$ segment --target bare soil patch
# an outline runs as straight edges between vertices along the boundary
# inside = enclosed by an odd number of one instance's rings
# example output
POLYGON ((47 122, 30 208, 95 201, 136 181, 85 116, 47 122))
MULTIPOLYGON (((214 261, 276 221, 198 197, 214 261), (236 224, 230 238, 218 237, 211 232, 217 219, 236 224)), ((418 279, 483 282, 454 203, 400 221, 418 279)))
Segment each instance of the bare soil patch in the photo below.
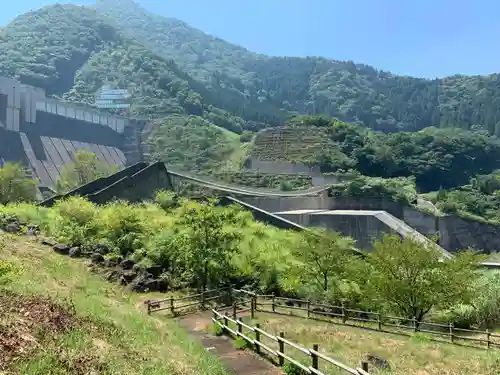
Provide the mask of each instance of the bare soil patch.
POLYGON ((2 291, 0 297, 0 371, 8 368, 9 364, 18 358, 27 356, 40 345, 39 342, 44 336, 65 332, 77 325, 78 321, 71 305, 63 306, 52 301, 48 298, 31 296, 29 297, 16 295, 8 292, 2 291))

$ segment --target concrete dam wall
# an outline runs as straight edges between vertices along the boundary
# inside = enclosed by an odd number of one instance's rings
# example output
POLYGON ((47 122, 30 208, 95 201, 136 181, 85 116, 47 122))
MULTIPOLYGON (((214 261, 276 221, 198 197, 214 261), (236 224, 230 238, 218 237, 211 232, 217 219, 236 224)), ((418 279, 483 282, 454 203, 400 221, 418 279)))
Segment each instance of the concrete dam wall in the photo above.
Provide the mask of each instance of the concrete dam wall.
POLYGON ((146 121, 117 116, 92 108, 46 98, 42 89, 22 84, 16 80, 0 77, 0 158, 5 161, 20 162, 29 170, 40 186, 53 187, 58 179, 64 165, 72 162, 75 153, 81 150, 86 150, 95 154, 100 161, 119 168, 140 161, 141 155, 137 129, 142 129, 146 121))

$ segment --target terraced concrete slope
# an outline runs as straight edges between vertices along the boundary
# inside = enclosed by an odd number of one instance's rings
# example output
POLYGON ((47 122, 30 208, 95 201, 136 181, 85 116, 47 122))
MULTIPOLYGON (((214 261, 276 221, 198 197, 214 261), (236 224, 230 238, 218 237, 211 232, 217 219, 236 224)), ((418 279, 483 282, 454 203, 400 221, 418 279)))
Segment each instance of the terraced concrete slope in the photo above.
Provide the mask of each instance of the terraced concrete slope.
POLYGON ((42 185, 51 186, 55 185, 64 166, 69 164, 73 161, 73 156, 77 151, 85 150, 95 154, 98 159, 106 164, 122 168, 126 165, 126 160, 123 151, 116 147, 93 143, 81 142, 74 140, 51 137, 39 137, 36 153, 27 133, 18 133, 29 164, 34 173, 34 177, 38 179, 42 185))
POLYGON ((283 127, 278 127, 261 130, 257 135, 254 141, 254 146, 251 151, 251 155, 257 159, 265 161, 288 162, 296 160, 304 160, 322 150, 324 146, 328 144, 328 136, 325 129, 306 127, 301 128, 283 127))

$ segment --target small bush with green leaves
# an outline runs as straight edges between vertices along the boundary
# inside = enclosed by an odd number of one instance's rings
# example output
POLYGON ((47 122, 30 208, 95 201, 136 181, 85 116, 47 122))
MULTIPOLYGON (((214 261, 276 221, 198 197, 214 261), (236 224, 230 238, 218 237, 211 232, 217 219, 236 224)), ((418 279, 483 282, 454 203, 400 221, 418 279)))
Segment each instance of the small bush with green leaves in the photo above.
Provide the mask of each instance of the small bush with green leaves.
POLYGON ((214 323, 212 325, 212 333, 216 336, 222 336, 224 332, 223 328, 218 324, 214 323))
MULTIPOLYGON (((12 278, 18 270, 18 269, 13 263, 0 259, 0 286, 3 285, 8 284, 11 280, 12 278)), ((0 237, 0 253, 6 245, 6 241, 0 237)))
POLYGON ((309 374, 301 368, 294 364, 290 362, 286 362, 282 369, 284 373, 288 375, 304 375, 309 374))
POLYGON ((64 200, 58 201, 48 213, 47 219, 48 223, 48 230, 49 234, 59 241, 72 246, 90 247, 93 243, 97 242, 99 231, 98 208, 92 203, 85 199, 77 197, 71 197, 64 200))
POLYGON ((234 340, 234 347, 238 350, 244 350, 248 348, 249 348, 249 343, 243 338, 239 336, 234 340))

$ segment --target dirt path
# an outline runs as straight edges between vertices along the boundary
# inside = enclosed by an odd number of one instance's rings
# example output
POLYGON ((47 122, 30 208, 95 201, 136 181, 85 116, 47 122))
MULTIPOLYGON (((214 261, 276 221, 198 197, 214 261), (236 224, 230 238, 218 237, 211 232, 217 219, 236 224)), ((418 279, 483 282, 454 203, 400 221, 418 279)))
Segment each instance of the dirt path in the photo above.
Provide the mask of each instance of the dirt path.
POLYGON ((224 335, 218 337, 206 331, 212 324, 210 312, 201 312, 180 319, 180 324, 202 343, 205 348, 211 352, 221 361, 228 372, 234 375, 283 375, 284 373, 277 367, 272 364, 268 361, 258 356, 250 350, 238 350, 234 348, 232 339, 224 335))

